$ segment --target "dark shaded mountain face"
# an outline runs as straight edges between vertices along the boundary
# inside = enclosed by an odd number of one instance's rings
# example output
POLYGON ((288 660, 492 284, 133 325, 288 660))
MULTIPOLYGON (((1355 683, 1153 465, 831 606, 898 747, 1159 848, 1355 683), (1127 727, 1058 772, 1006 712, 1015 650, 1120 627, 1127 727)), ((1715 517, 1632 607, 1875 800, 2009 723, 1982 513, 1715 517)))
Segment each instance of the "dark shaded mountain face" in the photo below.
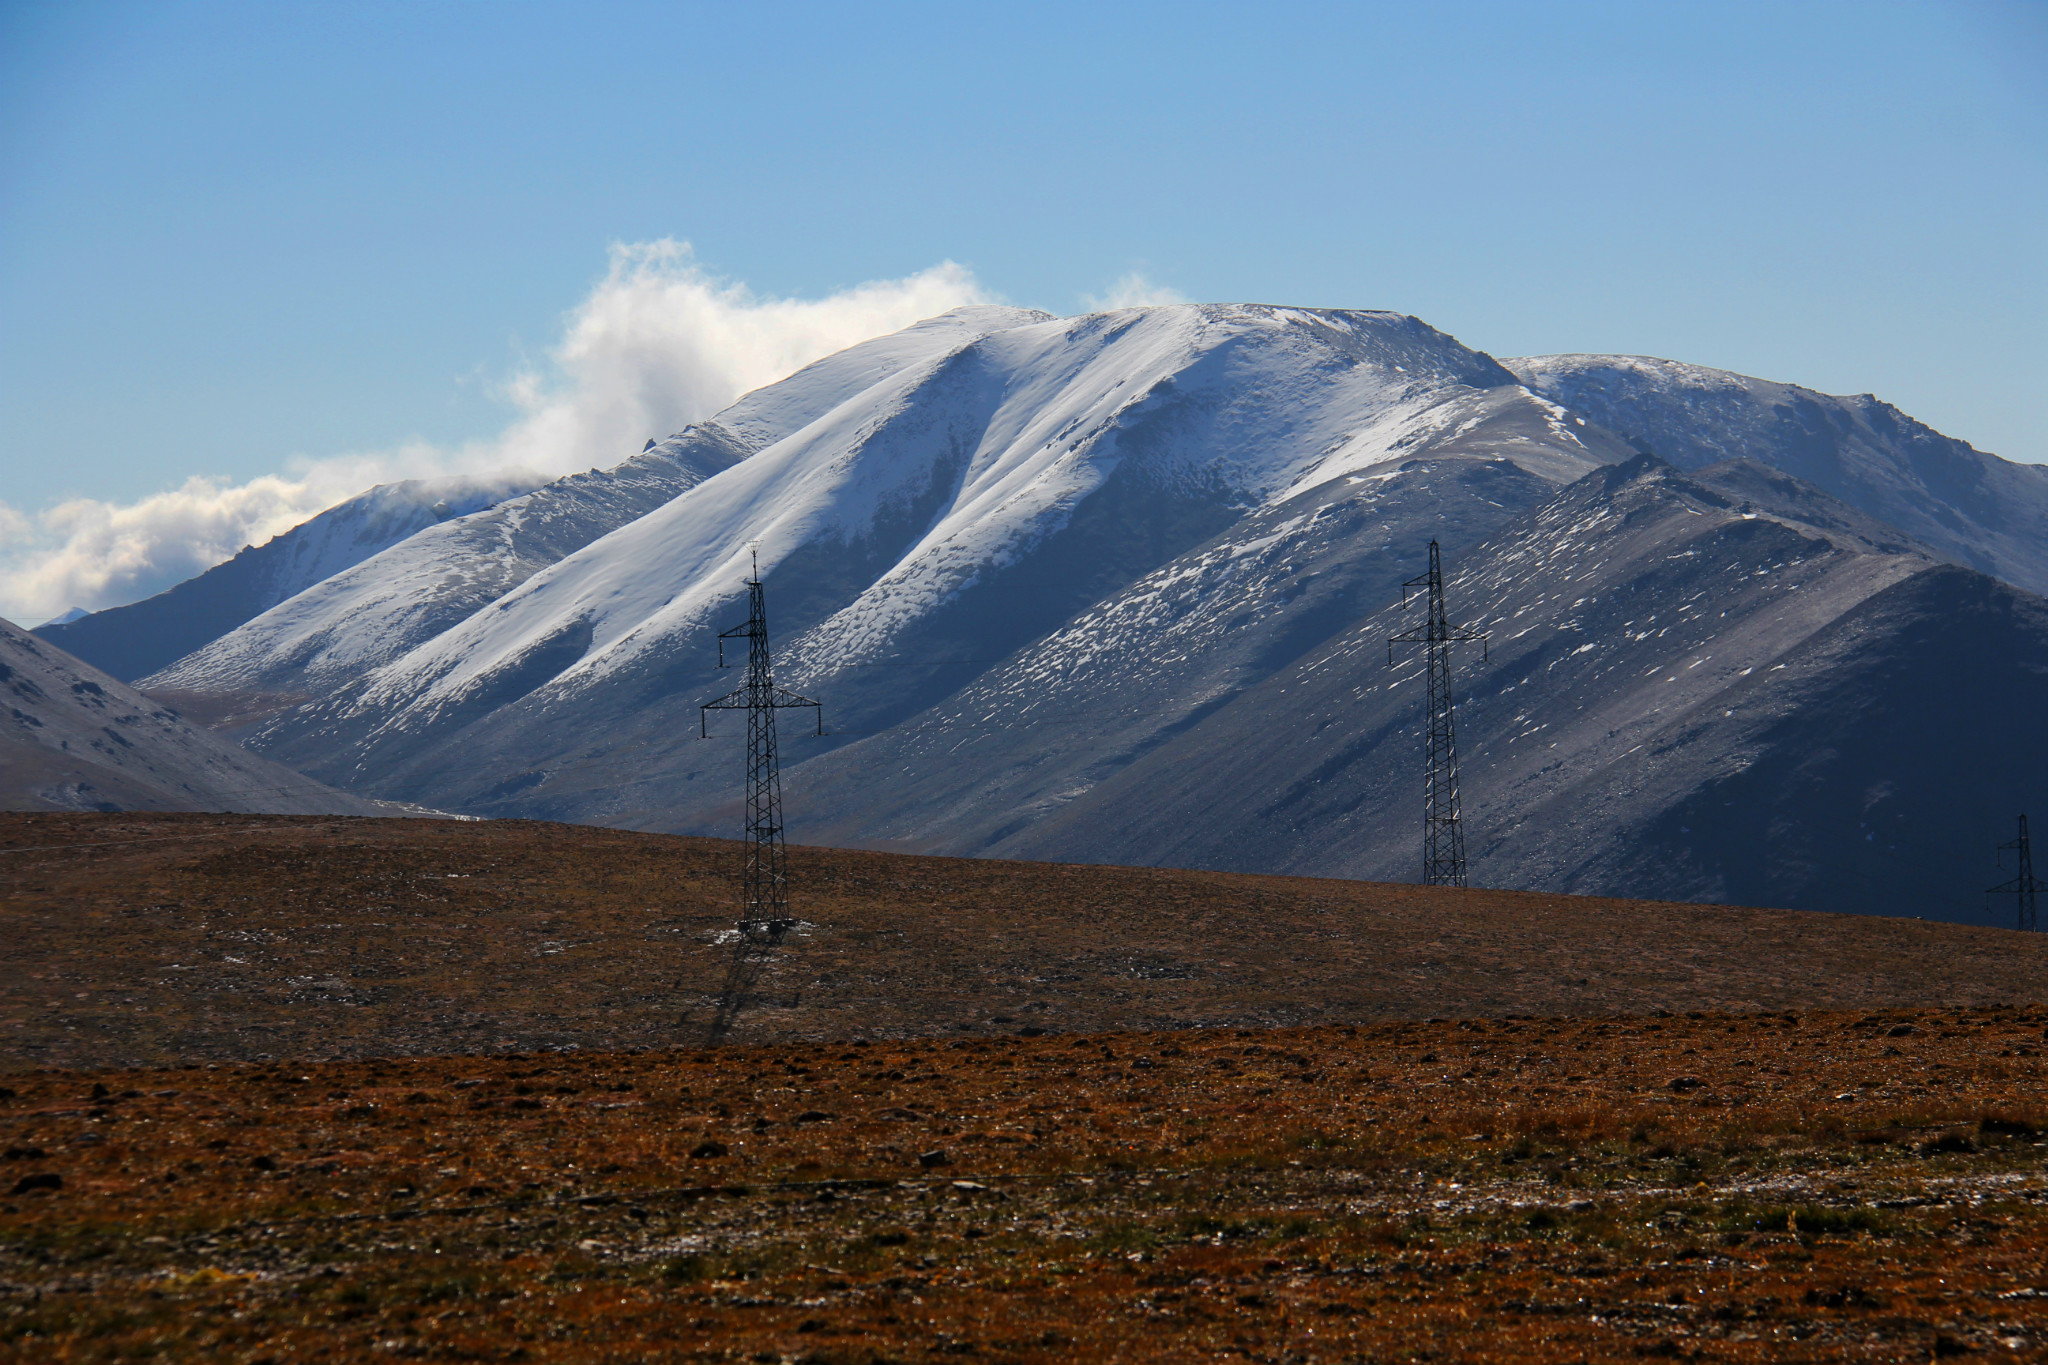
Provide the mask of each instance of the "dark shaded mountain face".
MULTIPOLYGON (((1987 911, 1980 889, 1998 880, 1987 845, 2010 834, 2014 812, 2041 805, 2048 754, 2048 602, 1981 574, 1937 565, 1874 596, 1781 659, 1773 706, 1753 708, 1741 725, 1714 733, 1711 705, 1660 735, 1659 764, 1713 774, 1657 811, 1646 811, 1585 865, 1579 876, 1590 884, 1686 887, 1695 898, 2008 924, 2010 904, 1987 911)), ((1740 717, 1745 695, 1725 699, 1740 717)))
POLYGON ((7 621, 0 620, 0 810, 124 810, 373 815, 414 813, 331 789, 180 718, 175 712, 7 621))
POLYGON ((436 524, 486 508, 532 488, 540 478, 515 473, 502 476, 409 481, 379 485, 258 546, 246 548, 231 559, 146 600, 39 627, 33 633, 124 681, 135 681, 197 649, 308 588, 436 524))
POLYGON ((1870 395, 1836 396, 1719 370, 1644 357, 1559 354, 1504 362, 1528 387, 1685 470, 1735 458, 1751 458, 1788 473, 1897 528, 1951 561, 1981 570, 2036 593, 2048 593, 2048 466, 2020 464, 1978 451, 1917 421, 1870 395))
MULTIPOLYGON (((1709 469, 1696 479, 1646 457, 1593 473, 1450 562, 1453 614, 1491 633, 1490 661, 1473 650, 1457 667, 1465 804, 1474 883, 1980 920, 1993 834, 2003 832, 2048 763, 2048 603, 1983 575, 1943 564, 1830 497, 1750 465, 1709 469)), ((1423 753, 1418 659, 1388 660, 1386 640, 1414 616, 1386 606, 1139 751, 1117 746, 1131 715, 1146 706, 1144 645, 1120 661, 1113 645, 1063 655, 1080 686, 1037 681, 1067 728, 1058 741, 1030 740, 983 717, 1021 715, 1023 678, 994 677, 907 727, 797 769, 789 784, 804 836, 1006 856, 1413 880, 1419 873, 1423 753), (1005 824, 994 815, 1019 790, 1030 793, 1005 824)))

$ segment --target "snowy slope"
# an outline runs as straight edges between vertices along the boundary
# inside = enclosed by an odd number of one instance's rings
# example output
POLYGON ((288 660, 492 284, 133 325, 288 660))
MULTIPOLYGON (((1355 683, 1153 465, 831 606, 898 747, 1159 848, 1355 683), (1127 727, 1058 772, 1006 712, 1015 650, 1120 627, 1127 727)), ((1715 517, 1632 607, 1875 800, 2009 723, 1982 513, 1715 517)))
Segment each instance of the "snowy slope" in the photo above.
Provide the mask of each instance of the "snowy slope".
POLYGON ((256 547, 245 548, 233 558, 144 601, 38 627, 34 633, 123 680, 139 679, 302 591, 435 524, 491 506, 534 487, 539 478, 515 472, 492 477, 405 481, 373 488, 256 547))
POLYGON ((300 592, 239 627, 138 682, 139 687, 164 695, 204 693, 216 699, 264 693, 275 702, 300 701, 351 681, 472 615, 544 567, 667 501, 740 457, 722 432, 691 429, 611 469, 569 476, 480 512, 424 529, 377 554, 300 592))
POLYGON ((967 307, 822 359, 789 378, 746 396, 714 419, 675 434, 611 469, 569 476, 478 513, 428 528, 304 591, 141 681, 147 689, 175 696, 205 694, 216 707, 225 698, 264 694, 273 701, 301 701, 355 681, 472 616, 546 567, 636 519, 889 376, 995 328, 1043 320, 1043 314, 1009 308, 967 307))
MULTIPOLYGON (((792 788, 792 809, 817 839, 1001 854, 1041 820, 1089 791, 1381 608, 1414 572, 1414 548, 1436 537, 1454 554, 1555 494, 1556 485, 1511 460, 1498 429, 1482 428, 1413 449, 1405 459, 1323 482, 1264 508, 1079 614, 935 706, 882 735, 809 764, 792 788)), ((875 726, 859 705, 858 674, 803 676, 807 691, 837 699, 834 726, 854 730, 875 726)), ((919 665, 893 665, 892 671, 916 677, 919 665)))
POLYGON ((13 624, 0 619, 0 809, 171 810, 373 815, 402 813, 395 808, 328 788, 181 719, 176 713, 13 624))
MULTIPOLYGON (((1494 362, 1411 318, 1385 313, 1214 305, 1140 309, 1001 327, 891 373, 647 515, 600 538, 339 694, 269 722, 252 742, 367 790, 578 818, 630 819, 646 806, 687 807, 703 756, 683 742, 699 694, 719 689, 707 641, 739 600, 750 547, 757 547, 793 678, 840 678, 906 652, 965 661, 1000 658, 1237 522, 1310 488, 1453 445, 1548 482, 1572 478, 1624 449, 1523 389, 1494 362)), ((967 680, 978 663, 907 686, 880 673, 862 688, 868 717, 900 714, 967 680)))
POLYGON ((1913 536, 1945 557, 2038 593, 2048 593, 2048 466, 2019 464, 1987 454, 1925 426, 1871 395, 1835 396, 1724 371, 1645 357, 1559 354, 1504 361, 1529 387, 1686 470, 1741 456, 1754 459, 1797 477, 1913 536))
POLYGON ((1026 558, 1129 461, 1161 492, 1217 505, 1230 520, 1317 463, 1384 459, 1384 446, 1471 378, 1511 383, 1495 366, 1434 333, 1422 338, 1398 321, 1373 319, 1365 338, 1391 346, 1415 367, 1356 363, 1350 320, 1306 323, 1280 310, 1146 309, 1007 329, 893 375, 653 514, 535 578, 488 616, 477 618, 379 676, 365 701, 432 712, 459 704, 553 639, 582 638, 578 661, 549 681, 575 687, 616 672, 705 625, 736 596, 753 544, 768 575, 809 550, 871 559, 880 572, 830 616, 833 650, 858 660, 969 586, 1026 558), (1299 349, 1312 348, 1346 366, 1319 370, 1299 349))
MULTIPOLYGON (((1452 615, 1491 632, 1489 662, 1474 647, 1456 660, 1465 802, 1475 884, 1966 919, 1979 917, 1989 831, 2005 830, 2048 764, 2048 726, 1985 727, 1984 715, 2031 715, 2048 693, 2048 603, 1978 573, 1944 565, 1888 528, 1789 478, 1753 467, 1714 467, 1690 477, 1647 458, 1594 473, 1450 559, 1452 615)), ((1389 666, 1386 638, 1417 619, 1388 598, 1311 650, 1132 746, 1119 731, 1155 694, 1075 647, 1021 660, 889 733, 812 761, 789 774, 794 826, 804 838, 1035 858, 1413 880, 1419 865, 1422 755, 1418 661, 1410 652, 1389 666), (1072 760, 1093 747, 1114 760, 1091 772, 1072 760), (1065 688, 1042 665, 1062 661, 1076 682, 1065 688), (1061 738, 1026 738, 1036 715, 1061 738), (990 818, 1009 799, 1009 823, 990 818)))

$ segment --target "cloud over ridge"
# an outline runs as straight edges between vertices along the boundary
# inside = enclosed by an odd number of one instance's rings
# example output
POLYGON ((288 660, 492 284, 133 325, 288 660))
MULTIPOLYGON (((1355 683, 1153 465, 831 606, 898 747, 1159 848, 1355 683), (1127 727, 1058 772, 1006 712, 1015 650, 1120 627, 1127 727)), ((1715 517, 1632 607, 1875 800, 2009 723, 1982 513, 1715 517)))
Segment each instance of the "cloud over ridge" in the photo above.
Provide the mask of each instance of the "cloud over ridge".
POLYGON ((961 305, 992 301, 969 270, 948 260, 908 277, 860 284, 817 299, 765 298, 700 266, 687 243, 664 239, 612 247, 607 273, 568 316, 548 368, 520 371, 503 388, 515 415, 498 435, 452 448, 415 441, 379 451, 285 461, 284 470, 240 483, 198 475, 130 502, 81 498, 29 513, 0 503, 0 615, 27 624, 75 606, 95 610, 151 596, 382 481, 524 469, 551 475, 616 464, 643 444, 717 412, 738 397, 833 352, 961 305))
POLYGON ((1091 312, 1189 303, 1193 301, 1176 289, 1156 283, 1140 271, 1132 270, 1115 280, 1104 294, 1086 296, 1084 302, 1091 312))

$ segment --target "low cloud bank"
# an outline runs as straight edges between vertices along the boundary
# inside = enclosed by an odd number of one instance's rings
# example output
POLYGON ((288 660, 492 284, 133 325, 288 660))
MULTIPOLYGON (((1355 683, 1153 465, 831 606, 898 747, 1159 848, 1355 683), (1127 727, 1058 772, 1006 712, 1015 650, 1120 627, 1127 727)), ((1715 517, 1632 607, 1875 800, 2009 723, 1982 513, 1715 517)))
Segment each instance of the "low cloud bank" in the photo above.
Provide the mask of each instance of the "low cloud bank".
POLYGON ((294 459, 283 472, 240 483, 200 476, 129 503, 78 498, 32 514, 0 504, 0 616, 30 625, 74 607, 95 610, 145 598, 292 527, 379 482, 525 468, 552 475, 616 464, 644 444, 718 411, 743 393, 781 378, 818 358, 960 305, 990 301, 968 270, 948 261, 907 278, 862 284, 818 300, 762 299, 742 284, 719 279, 699 266, 686 243, 664 240, 613 248, 608 273, 570 315, 548 370, 519 373, 504 386, 517 415, 498 436, 456 448, 420 444, 322 459, 294 459))

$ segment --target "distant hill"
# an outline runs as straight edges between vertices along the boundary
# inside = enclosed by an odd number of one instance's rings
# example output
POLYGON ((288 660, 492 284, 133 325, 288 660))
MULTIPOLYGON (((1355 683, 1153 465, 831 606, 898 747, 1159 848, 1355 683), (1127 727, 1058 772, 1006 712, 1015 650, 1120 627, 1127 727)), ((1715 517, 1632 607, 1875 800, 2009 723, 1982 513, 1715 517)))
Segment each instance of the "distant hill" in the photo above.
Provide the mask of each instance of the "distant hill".
POLYGON ((213 811, 374 815, 398 813, 398 807, 331 789, 181 718, 175 711, 6 621, 0 620, 0 805, 0 810, 213 811))
MULTIPOLYGON (((1616 439, 1578 427, 1481 353, 1401 314, 1192 305, 1063 319, 1013 314, 939 332, 915 362, 834 387, 832 405, 808 404, 779 438, 639 519, 598 538, 432 638, 251 731, 259 750, 379 794, 486 813, 632 822, 726 799, 730 774, 694 738, 696 700, 725 687, 708 642, 739 606, 755 546, 790 674, 831 694, 835 726, 872 730, 904 720, 1140 577, 1305 489, 1330 484, 1404 509, 1397 520, 1366 511, 1363 532, 1379 547, 1406 546, 1418 533, 1468 537, 1628 449, 1616 439), (1402 462, 1426 459, 1469 473, 1473 493, 1436 508, 1382 477, 1402 462)), ((197 658, 151 680, 196 689, 245 684, 197 658)))

